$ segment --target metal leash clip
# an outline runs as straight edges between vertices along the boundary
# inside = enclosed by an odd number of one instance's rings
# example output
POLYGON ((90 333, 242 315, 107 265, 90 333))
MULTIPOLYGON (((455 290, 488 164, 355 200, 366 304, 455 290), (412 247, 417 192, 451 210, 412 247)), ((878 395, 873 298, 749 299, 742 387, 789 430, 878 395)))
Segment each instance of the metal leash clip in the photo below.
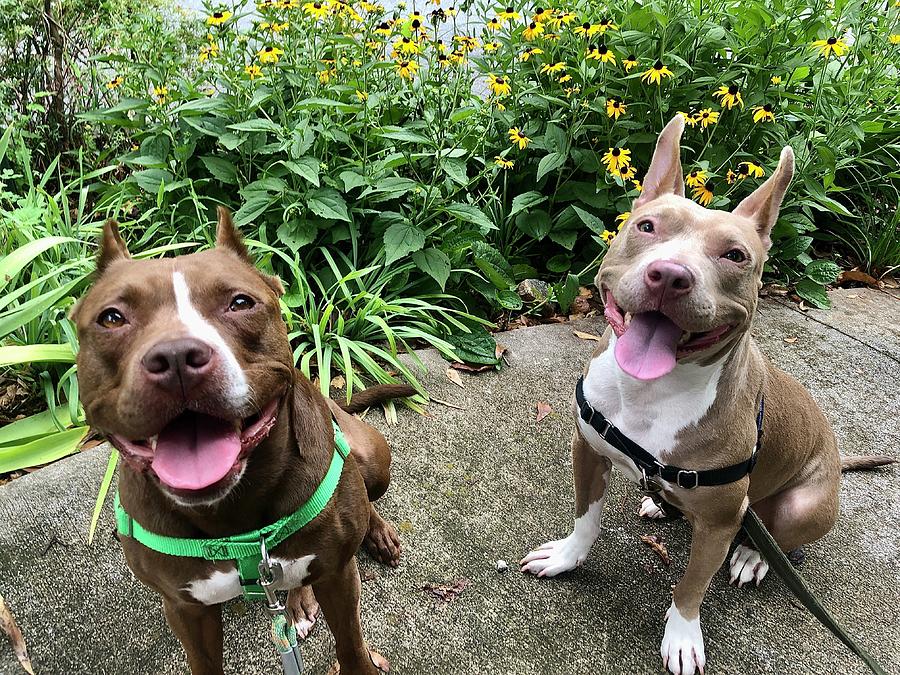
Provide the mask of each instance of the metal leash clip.
POLYGON ((640 485, 642 490, 649 495, 653 495, 662 491, 663 485, 652 478, 647 476, 646 470, 644 467, 640 467, 641 474, 640 485))
POLYGON ((266 609, 272 618, 272 637, 281 657, 284 675, 301 675, 304 669, 304 662, 297 641, 296 631, 293 624, 293 620, 285 606, 280 600, 274 588, 284 577, 283 567, 278 563, 271 561, 264 537, 260 537, 260 549, 261 559, 258 567, 259 573, 259 583, 266 596, 266 609))

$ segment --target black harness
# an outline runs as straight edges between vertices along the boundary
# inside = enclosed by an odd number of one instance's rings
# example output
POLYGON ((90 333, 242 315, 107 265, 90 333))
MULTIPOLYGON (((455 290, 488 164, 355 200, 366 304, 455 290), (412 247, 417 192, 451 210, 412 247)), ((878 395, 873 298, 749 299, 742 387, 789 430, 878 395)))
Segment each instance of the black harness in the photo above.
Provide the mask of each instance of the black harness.
POLYGON ((581 418, 595 430, 601 438, 628 457, 642 474, 642 486, 645 490, 658 491, 659 485, 655 490, 649 487, 648 479, 657 477, 667 482, 675 484, 684 489, 690 490, 702 486, 716 486, 734 482, 751 473, 757 461, 762 439, 762 429, 764 410, 764 399, 760 397, 760 406, 756 421, 757 437, 754 449, 749 459, 723 468, 706 470, 690 470, 670 465, 661 464, 653 455, 626 436, 618 429, 599 411, 593 408, 585 398, 582 377, 578 381, 576 388, 576 400, 581 418))

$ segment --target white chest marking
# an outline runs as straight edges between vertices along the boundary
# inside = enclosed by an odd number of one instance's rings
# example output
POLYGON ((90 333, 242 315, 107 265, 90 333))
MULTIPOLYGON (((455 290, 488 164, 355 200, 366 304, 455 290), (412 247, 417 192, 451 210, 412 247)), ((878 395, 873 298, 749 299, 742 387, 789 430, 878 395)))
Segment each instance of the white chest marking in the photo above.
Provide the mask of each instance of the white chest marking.
MULTIPOLYGON (((198 601, 206 605, 218 604, 238 596, 242 593, 238 572, 235 567, 226 571, 214 571, 207 579, 198 579, 191 582, 183 589, 191 595, 198 601)), ((313 553, 294 560, 289 560, 273 557, 271 561, 279 563, 282 567, 284 574, 282 581, 274 586, 278 590, 287 590, 301 586, 308 575, 310 565, 316 557, 313 553)))
MULTIPOLYGON (((585 396, 594 408, 600 411, 623 433, 664 463, 675 446, 677 434, 683 429, 698 422, 706 415, 716 398, 717 387, 726 357, 706 367, 690 363, 677 365, 669 374, 652 381, 640 381, 624 373, 615 361, 614 350, 616 340, 613 335, 606 351, 592 361, 584 383, 585 396)), ((618 470, 635 482, 639 480, 640 474, 631 461, 620 452, 604 441, 594 429, 579 418, 579 429, 594 449, 609 457, 618 470)))
POLYGON ((182 273, 175 271, 173 275, 173 286, 175 294, 179 320, 187 329, 191 335, 211 345, 221 357, 223 364, 223 372, 229 394, 238 406, 245 402, 249 393, 249 386, 245 375, 233 352, 223 337, 197 310, 191 303, 189 290, 185 279, 182 273))

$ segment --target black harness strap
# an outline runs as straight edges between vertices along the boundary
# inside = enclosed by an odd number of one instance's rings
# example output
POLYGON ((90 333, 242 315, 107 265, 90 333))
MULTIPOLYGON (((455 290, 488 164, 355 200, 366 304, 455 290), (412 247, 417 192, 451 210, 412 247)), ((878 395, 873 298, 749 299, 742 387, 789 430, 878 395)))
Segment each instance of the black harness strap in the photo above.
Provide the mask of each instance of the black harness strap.
POLYGON ((757 429, 757 437, 754 449, 749 459, 723 468, 707 470, 690 470, 658 462, 655 457, 616 428, 603 414, 592 407, 585 397, 583 386, 583 378, 579 378, 576 388, 576 400, 581 418, 595 430, 608 443, 628 457, 646 478, 658 477, 665 481, 689 490, 697 487, 723 485, 737 481, 752 472, 757 460, 761 445, 764 408, 764 400, 760 398, 760 406, 756 421, 757 429))

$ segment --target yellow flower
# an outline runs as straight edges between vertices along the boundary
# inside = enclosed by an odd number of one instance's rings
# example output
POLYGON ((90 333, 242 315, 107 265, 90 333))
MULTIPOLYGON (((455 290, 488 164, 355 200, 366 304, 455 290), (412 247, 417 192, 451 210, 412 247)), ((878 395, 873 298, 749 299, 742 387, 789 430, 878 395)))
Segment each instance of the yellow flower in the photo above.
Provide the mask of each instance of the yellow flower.
POLYGON ((671 70, 658 59, 653 66, 642 74, 641 81, 645 83, 653 83, 659 85, 664 77, 673 77, 673 74, 671 70))
POLYGON ((630 217, 631 215, 631 211, 625 211, 617 216, 614 220, 618 223, 617 230, 621 231, 621 228, 630 217))
POLYGON ((455 35, 453 39, 455 42, 459 44, 459 47, 464 53, 472 51, 476 49, 480 46, 478 39, 465 35, 455 35))
POLYGON ((281 23, 275 22, 271 23, 264 21, 258 25, 259 30, 269 30, 275 33, 280 33, 287 29, 289 25, 289 22, 285 22, 281 23))
POLYGON ((261 63, 265 64, 270 63, 277 63, 284 51, 279 48, 271 46, 267 46, 260 50, 257 55, 261 63))
POLYGON ((779 76, 772 76, 770 82, 771 80, 772 85, 778 86, 777 85, 781 84, 782 80, 783 79, 779 76))
POLYGON ((888 38, 890 44, 895 45, 900 45, 900 34, 891 34, 888 38))
POLYGON ((212 56, 216 56, 219 52, 219 48, 217 44, 212 42, 201 48, 198 57, 198 61, 203 62, 207 60, 212 56))
POLYGON ((771 104, 766 103, 762 106, 757 106, 753 108, 753 119, 754 123, 765 122, 765 121, 774 122, 774 115, 771 104))
POLYGON ((703 185, 707 179, 707 175, 705 171, 701 169, 695 169, 685 176, 685 183, 691 188, 703 185))
POLYGON ((484 44, 483 48, 485 52, 491 52, 495 51, 499 49, 501 45, 495 41, 491 41, 484 44))
POLYGON ((514 161, 506 159, 500 156, 495 156, 494 163, 499 167, 504 170, 512 168, 514 165, 514 161))
POLYGON ((462 64, 466 62, 465 53, 455 48, 450 54, 448 58, 449 62, 453 64, 462 64))
POLYGON ((748 177, 762 178, 765 174, 764 168, 749 161, 739 163, 738 168, 738 176, 740 179, 744 179, 748 177))
POLYGON ((499 31, 503 26, 503 24, 498 17, 492 17, 486 24, 486 28, 491 31, 499 31))
POLYGON ((554 13, 554 9, 546 9, 539 7, 535 9, 533 17, 533 21, 537 22, 541 22, 546 21, 552 19, 554 13))
POLYGON ((606 109, 607 117, 614 117, 617 121, 620 116, 626 112, 626 105, 619 98, 607 98, 606 109))
POLYGON ((605 229, 600 235, 604 243, 608 244, 616 237, 616 232, 610 231, 605 229))
POLYGON ((636 180, 632 180, 632 183, 634 187, 634 189, 638 191, 639 193, 642 192, 643 188, 641 181, 634 179, 636 180))
POLYGON ((737 175, 733 170, 729 169, 726 174, 726 182, 730 185, 734 183, 736 178, 737 178, 737 175))
POLYGON ((720 98, 720 104, 730 110, 736 105, 740 104, 743 108, 744 105, 742 96, 737 86, 733 85, 727 86, 723 85, 711 95, 714 97, 720 98))
POLYGON ((706 206, 710 204, 714 196, 712 189, 712 185, 711 181, 707 181, 707 182, 694 187, 692 191, 692 197, 702 205, 706 206))
POLYGON ((328 13, 330 4, 328 0, 321 0, 323 1, 307 2, 303 7, 303 11, 308 15, 313 17, 318 21, 324 18, 328 13))
POLYGON ((169 98, 169 89, 165 86, 153 86, 153 94, 156 99, 157 103, 162 104, 166 103, 169 98))
POLYGON ((570 74, 566 74, 558 78, 558 81, 560 84, 564 84, 572 80, 572 76, 570 74))
POLYGON ((571 97, 576 94, 580 93, 581 90, 579 86, 575 86, 573 87, 569 87, 565 88, 565 92, 567 96, 567 97, 571 97))
POLYGON ((391 32, 392 32, 390 24, 386 22, 382 22, 374 29, 374 33, 385 36, 390 36, 391 32))
POLYGON ((496 99, 492 99, 491 102, 497 109, 501 111, 505 111, 506 110, 506 106, 500 101, 496 99))
POLYGON ((610 172, 615 176, 619 177, 624 181, 630 180, 634 177, 636 173, 636 168, 632 165, 622 165, 614 172, 610 172))
POLYGON ((419 53, 420 49, 417 43, 408 37, 403 37, 396 41, 393 46, 396 53, 404 55, 410 55, 419 53))
POLYGON ((512 7, 508 7, 497 15, 501 22, 505 23, 508 21, 518 21, 520 18, 520 14, 512 7))
POLYGON ((558 29, 563 25, 567 26, 574 21, 576 17, 575 13, 566 11, 558 14, 554 13, 554 15, 550 18, 549 22, 554 28, 558 29))
POLYGON ((529 60, 531 56, 544 53, 542 49, 535 47, 529 48, 522 52, 520 56, 520 60, 524 62, 529 60))
POLYGON ((107 89, 111 90, 115 89, 123 84, 125 80, 123 76, 118 76, 106 83, 107 89))
POLYGON ((616 64, 616 59, 614 53, 610 50, 609 50, 605 44, 601 44, 588 51, 587 56, 588 59, 598 60, 604 63, 609 63, 616 64))
POLYGON ((401 60, 395 64, 396 71, 399 77, 410 80, 413 79, 419 67, 415 61, 401 60))
POLYGON ((250 66, 245 66, 244 71, 249 77, 251 81, 256 79, 258 77, 262 77, 262 71, 260 67, 256 65, 248 65, 250 66))
POLYGON ((712 111, 711 107, 706 109, 702 109, 697 115, 697 121, 705 128, 712 124, 718 123, 720 113, 712 111))
POLYGON ((335 68, 322 70, 318 72, 318 78, 320 83, 325 84, 329 83, 332 77, 336 75, 337 70, 335 68))
POLYGON ((439 68, 445 68, 451 66, 451 62, 447 55, 443 54, 438 54, 438 64, 439 68))
POLYGON ((527 41, 531 41, 542 34, 544 31, 544 27, 542 23, 532 22, 525 29, 522 34, 524 39, 527 41))
POLYGON ((845 54, 849 49, 847 45, 838 37, 833 36, 826 39, 814 41, 810 46, 819 50, 821 56, 828 58, 832 52, 839 57, 845 54))
POLYGON ((599 27, 600 33, 604 33, 608 30, 618 30, 618 27, 611 19, 605 18, 598 23, 599 27))
POLYGON ((638 61, 634 55, 630 54, 627 58, 623 60, 622 64, 628 73, 632 69, 638 65, 638 61))
POLYGON ((517 145, 520 150, 524 150, 531 141, 529 137, 525 136, 518 127, 513 127, 508 130, 509 140, 514 146, 517 145))
POLYGON ((629 149, 615 147, 617 148, 609 148, 607 152, 602 156, 602 162, 606 164, 608 172, 615 174, 620 167, 630 165, 630 158, 631 152, 629 149))
POLYGON ((695 127, 699 120, 692 114, 687 113, 682 111, 678 111, 678 115, 682 116, 684 120, 686 125, 691 127, 695 127))
POLYGON ((218 26, 224 24, 233 14, 229 11, 216 11, 209 16, 206 21, 207 25, 211 25, 218 26))
POLYGON ((357 90, 356 89, 355 94, 357 98, 360 102, 364 102, 368 100, 369 95, 366 91, 357 90))
POLYGON ((511 87, 508 81, 503 77, 498 77, 493 74, 488 74, 488 80, 489 88, 496 97, 502 97, 510 95, 511 91, 511 87))
POLYGON ((599 24, 593 24, 586 22, 574 28, 573 33, 587 38, 591 37, 602 30, 599 24))
POLYGON ((567 70, 566 69, 566 63, 563 61, 552 64, 547 63, 541 66, 540 72, 543 74, 553 74, 567 70))
POLYGON ((542 37, 543 41, 556 42, 560 40, 560 35, 556 33, 545 33, 542 37))
POLYGON ((450 6, 445 12, 446 17, 452 17, 458 15, 458 11, 454 6, 450 6))

